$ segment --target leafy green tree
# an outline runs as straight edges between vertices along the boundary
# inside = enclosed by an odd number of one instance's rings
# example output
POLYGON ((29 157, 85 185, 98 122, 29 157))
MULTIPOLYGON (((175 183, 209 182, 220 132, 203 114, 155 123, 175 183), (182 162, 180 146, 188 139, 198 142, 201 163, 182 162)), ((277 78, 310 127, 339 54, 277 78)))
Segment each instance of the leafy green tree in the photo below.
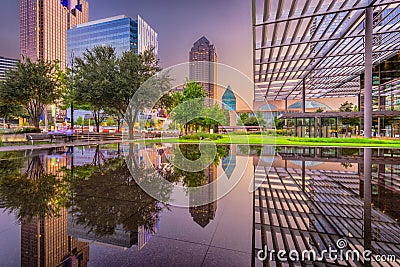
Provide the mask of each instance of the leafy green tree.
POLYGON ((249 118, 249 114, 247 113, 244 113, 240 114, 240 119, 238 123, 240 125, 244 125, 244 124, 249 118))
POLYGON ((107 126, 114 126, 118 123, 116 123, 114 118, 110 116, 108 117, 107 118, 106 122, 107 126))
POLYGON ((258 121, 259 126, 263 126, 266 127, 266 122, 261 112, 257 112, 256 115, 256 117, 258 121))
POLYGON ((353 108, 354 104, 350 102, 346 101, 343 103, 342 103, 339 109, 340 112, 352 112, 353 110, 353 108))
POLYGON ((154 76, 160 69, 158 65, 158 61, 152 48, 151 50, 147 50, 140 54, 136 54, 134 51, 130 51, 123 53, 122 57, 118 60, 117 64, 119 72, 116 82, 117 85, 113 91, 105 92, 105 96, 107 100, 107 107, 114 111, 114 114, 120 118, 125 117, 125 121, 128 123, 130 138, 133 138, 133 128, 136 122, 138 113, 149 106, 155 99, 162 95, 161 91, 166 90, 170 88, 170 84, 169 80, 166 76, 162 77, 156 77, 154 76), (146 86, 146 90, 138 91, 142 86, 146 86))
MULTIPOLYGON (((9 124, 10 119, 18 117, 27 117, 27 113, 21 105, 16 105, 5 101, 5 97, 4 99, 0 94, 0 117, 4 118, 9 129, 10 127, 10 122, 9 124)), ((0 89, 0 93, 1 95, 1 91, 0 89)))
MULTIPOLYGON (((342 103, 339 109, 340 112, 357 112, 357 107, 352 103, 347 101, 343 103, 342 103)), ((360 121, 358 118, 343 118, 342 121, 342 123, 346 125, 346 135, 348 134, 350 126, 352 126, 359 125, 360 121)))
POLYGON ((200 118, 204 108, 206 93, 202 87, 199 83, 190 81, 186 83, 182 93, 177 93, 176 98, 179 104, 175 108, 172 113, 172 118, 180 124, 184 126, 185 133, 187 134, 188 130, 192 124, 196 128, 203 123, 202 119, 200 118))
POLYGON ((182 93, 169 91, 170 92, 165 93, 158 102, 156 107, 164 109, 169 113, 180 103, 181 103, 182 95, 182 93))
POLYGON ((205 108, 202 113, 204 126, 210 129, 214 128, 215 125, 228 125, 229 123, 229 115, 228 111, 220 108, 218 104, 214 104, 213 106, 205 108))
POLYGON ((266 123, 261 113, 258 113, 254 115, 256 116, 251 116, 247 113, 242 113, 240 116, 240 120, 238 124, 240 125, 249 126, 265 126, 266 123))
POLYGON ((60 68, 58 62, 51 62, 40 59, 34 63, 28 58, 17 63, 17 67, 7 72, 5 80, 0 87, 1 92, 2 102, 17 106, 21 106, 25 109, 35 128, 39 128, 40 124, 40 118, 46 106, 55 103, 56 100, 60 100, 65 89, 66 75, 60 68))
POLYGON ((257 118, 253 116, 252 116, 248 118, 244 123, 245 126, 260 126, 260 124, 257 118))
POLYGON ((77 119, 76 124, 79 125, 83 125, 84 121, 82 117, 83 116, 79 116, 77 119))
POLYGON ((104 116, 104 111, 109 103, 109 97, 116 91, 117 85, 118 68, 117 63, 117 59, 114 48, 105 46, 99 46, 84 52, 82 58, 77 58, 76 61, 73 79, 74 79, 74 102, 80 104, 80 108, 92 111, 96 127, 97 133, 104 116))
POLYGON ((274 117, 274 123, 277 130, 282 130, 285 124, 284 120, 280 119, 277 118, 279 117, 274 117))

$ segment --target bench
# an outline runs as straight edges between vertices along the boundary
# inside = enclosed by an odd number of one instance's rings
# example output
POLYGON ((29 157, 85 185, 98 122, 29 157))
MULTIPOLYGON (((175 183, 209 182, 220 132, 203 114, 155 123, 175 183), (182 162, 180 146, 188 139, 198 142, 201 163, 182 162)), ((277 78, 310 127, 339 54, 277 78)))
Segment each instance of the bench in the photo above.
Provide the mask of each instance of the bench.
POLYGON ((34 143, 34 141, 48 141, 52 142, 54 138, 46 133, 40 133, 38 134, 27 134, 26 136, 26 140, 27 142, 31 142, 32 146, 34 143))
MULTIPOLYGON (((51 143, 53 143, 53 141, 60 140, 66 142, 68 138, 69 137, 65 134, 59 133, 55 134, 41 133, 36 133, 34 134, 27 134, 26 137, 26 141, 31 143, 33 145, 35 141, 48 141, 51 143)), ((72 136, 71 139, 72 141, 72 136)))
POLYGON ((51 142, 53 142, 53 141, 58 139, 64 141, 64 142, 67 141, 67 135, 63 133, 55 133, 53 134, 49 134, 49 135, 51 138, 51 142))

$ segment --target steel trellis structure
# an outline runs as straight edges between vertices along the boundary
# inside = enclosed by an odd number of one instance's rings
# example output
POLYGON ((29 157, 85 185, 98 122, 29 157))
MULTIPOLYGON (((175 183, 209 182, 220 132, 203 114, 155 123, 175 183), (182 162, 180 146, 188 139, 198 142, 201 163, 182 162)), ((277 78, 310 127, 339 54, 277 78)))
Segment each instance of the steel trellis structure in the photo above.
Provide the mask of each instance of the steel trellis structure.
POLYGON ((368 56, 372 56, 372 64, 376 65, 400 51, 400 1, 376 0, 341 0, 337 1, 321 0, 253 0, 253 32, 254 64, 254 79, 257 85, 254 97, 255 101, 298 99, 304 97, 310 98, 352 96, 360 95, 360 75, 365 72, 368 64, 368 56), (368 23, 367 10, 373 11, 373 23, 368 23), (372 32, 372 44, 368 45, 368 41, 372 32), (365 54, 368 49, 372 50, 372 55, 365 54))

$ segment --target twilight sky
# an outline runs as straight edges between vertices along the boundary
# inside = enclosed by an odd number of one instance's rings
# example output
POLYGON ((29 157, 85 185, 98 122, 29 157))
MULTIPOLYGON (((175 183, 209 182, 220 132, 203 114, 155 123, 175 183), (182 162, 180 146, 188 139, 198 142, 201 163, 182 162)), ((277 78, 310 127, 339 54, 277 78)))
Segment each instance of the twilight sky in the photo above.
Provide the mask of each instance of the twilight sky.
MULTIPOLYGON (((136 0, 89 0, 90 6, 90 20, 98 19, 122 14, 132 17, 141 16, 159 33, 160 59, 163 68, 188 61, 188 52, 195 41, 204 35, 216 46, 219 62, 236 68, 251 77, 252 64, 251 0, 136 0)), ((0 56, 19 58, 19 0, 2 0, 2 6, 0 13, 0 56)))

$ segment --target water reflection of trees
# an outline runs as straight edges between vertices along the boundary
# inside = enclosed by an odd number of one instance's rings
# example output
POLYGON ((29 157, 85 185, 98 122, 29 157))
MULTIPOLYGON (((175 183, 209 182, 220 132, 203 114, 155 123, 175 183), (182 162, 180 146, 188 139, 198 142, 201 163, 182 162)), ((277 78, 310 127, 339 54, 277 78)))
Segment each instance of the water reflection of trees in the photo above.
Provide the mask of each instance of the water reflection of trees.
MULTIPOLYGON (((188 170, 183 170, 175 166, 174 171, 176 176, 175 179, 177 181, 181 181, 184 187, 190 188, 193 187, 198 187, 204 185, 208 183, 208 178, 203 170, 198 172, 192 172, 188 170)), ((191 161, 197 160, 201 157, 201 153, 199 147, 199 145, 195 144, 182 144, 178 146, 182 153, 181 155, 187 159, 191 161)), ((210 165, 218 166, 222 158, 228 156, 228 146, 216 146, 216 154, 210 163, 210 165)), ((174 160, 178 162, 182 160, 177 157, 174 160)))
POLYGON ((18 159, 11 160, 6 162, 2 162, 0 168, 4 174, 0 180, 0 201, 9 213, 15 213, 19 220, 24 219, 28 221, 35 217, 57 216, 61 208, 65 206, 67 198, 67 187, 65 182, 54 174, 47 174, 43 161, 39 156, 34 156, 25 161, 18 159), (26 170, 23 170, 25 164, 26 170), (3 166, 8 164, 8 166, 3 166))
MULTIPOLYGON (((143 226, 148 230, 152 230, 158 219, 158 215, 162 208, 161 204, 155 199, 146 194, 134 180, 124 158, 118 157, 118 158, 107 160, 100 166, 86 165, 74 168, 74 172, 69 172, 69 179, 71 186, 70 211, 73 216, 76 223, 84 227, 89 233, 93 233, 98 236, 114 235, 118 226, 122 226, 125 231, 130 232, 137 231, 138 226, 143 226)), ((143 182, 151 182, 158 174, 144 168, 136 167, 133 170, 133 175, 138 176, 143 182)), ((163 200, 167 202, 171 189, 166 188, 160 188, 166 198, 163 200)))

